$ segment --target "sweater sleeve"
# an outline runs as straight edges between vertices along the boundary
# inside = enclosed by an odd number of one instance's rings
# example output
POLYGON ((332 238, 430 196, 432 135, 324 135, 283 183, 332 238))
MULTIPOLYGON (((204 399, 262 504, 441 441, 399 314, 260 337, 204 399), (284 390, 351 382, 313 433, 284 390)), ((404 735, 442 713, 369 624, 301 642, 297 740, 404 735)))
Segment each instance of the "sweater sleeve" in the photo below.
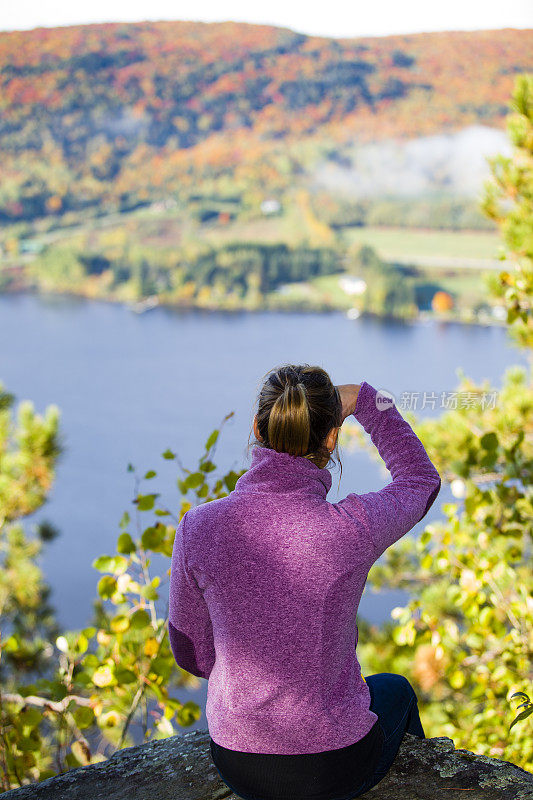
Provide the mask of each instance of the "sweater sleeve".
POLYGON ((181 520, 176 531, 172 556, 169 595, 169 633, 171 649, 178 665, 197 677, 208 678, 215 661, 215 652, 212 626, 208 608, 201 590, 187 564, 185 546, 185 522, 188 511, 181 520))
POLYGON ((412 529, 427 513, 437 497, 441 486, 441 479, 422 443, 391 400, 379 394, 374 387, 363 380, 360 387, 353 416, 357 419, 370 436, 392 477, 392 481, 379 491, 362 494, 351 493, 336 505, 366 527, 375 549, 375 559, 379 558, 385 550, 412 529))

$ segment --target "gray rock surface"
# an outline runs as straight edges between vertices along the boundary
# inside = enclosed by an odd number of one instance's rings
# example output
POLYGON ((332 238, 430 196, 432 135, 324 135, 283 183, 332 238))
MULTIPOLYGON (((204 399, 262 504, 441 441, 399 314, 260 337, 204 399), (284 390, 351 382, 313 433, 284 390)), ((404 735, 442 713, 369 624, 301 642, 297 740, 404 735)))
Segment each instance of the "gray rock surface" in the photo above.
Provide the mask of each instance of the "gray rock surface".
MULTIPOLYGON (((59 776, 4 793, 1 800, 88 800, 218 800, 222 798, 233 800, 237 797, 222 781, 211 760, 208 731, 196 731, 117 751, 108 761, 71 770, 59 776)), ((370 800, 533 800, 533 775, 510 763, 455 748, 452 740, 446 737, 421 740, 406 733, 395 761, 386 777, 375 787, 360 797, 370 800)))

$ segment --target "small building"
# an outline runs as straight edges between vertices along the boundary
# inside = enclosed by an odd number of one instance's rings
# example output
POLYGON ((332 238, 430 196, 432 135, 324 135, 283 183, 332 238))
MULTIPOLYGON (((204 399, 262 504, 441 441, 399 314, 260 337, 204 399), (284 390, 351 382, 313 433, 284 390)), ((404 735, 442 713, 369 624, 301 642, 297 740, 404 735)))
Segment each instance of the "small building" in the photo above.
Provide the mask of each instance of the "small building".
POLYGON ((273 199, 265 199, 261 204, 261 212, 265 215, 274 214, 279 212, 281 208, 280 204, 277 200, 273 199))
POLYGON ((348 275, 345 275, 339 278, 339 286, 346 294, 353 295, 361 295, 366 291, 367 285, 363 279, 348 275))

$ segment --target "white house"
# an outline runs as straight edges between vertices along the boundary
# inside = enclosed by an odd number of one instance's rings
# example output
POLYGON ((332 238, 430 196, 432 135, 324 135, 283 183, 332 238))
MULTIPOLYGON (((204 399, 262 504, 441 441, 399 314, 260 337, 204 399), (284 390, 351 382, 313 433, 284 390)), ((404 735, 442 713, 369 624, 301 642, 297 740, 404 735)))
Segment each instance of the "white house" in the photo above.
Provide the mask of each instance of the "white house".
POLYGON ((281 205, 277 200, 273 199, 265 199, 261 204, 261 212, 266 215, 276 213, 280 211, 281 205))
POLYGON ((360 295, 364 293, 367 287, 366 282, 362 279, 356 277, 354 276, 344 275, 339 278, 339 285, 346 294, 353 295, 360 295))

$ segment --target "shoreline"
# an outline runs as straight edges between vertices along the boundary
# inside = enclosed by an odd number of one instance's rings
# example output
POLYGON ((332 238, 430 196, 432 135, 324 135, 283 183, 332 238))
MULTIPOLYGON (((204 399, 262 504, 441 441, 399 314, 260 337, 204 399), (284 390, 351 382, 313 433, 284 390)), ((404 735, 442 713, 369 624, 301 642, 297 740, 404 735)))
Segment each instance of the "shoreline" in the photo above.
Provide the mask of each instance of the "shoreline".
MULTIPOLYGON (((131 307, 148 298, 132 301, 120 299, 112 296, 92 295, 85 293, 69 291, 45 290, 37 287, 7 288, 0 292, 0 298, 16 295, 32 295, 44 298, 67 298, 120 305, 139 315, 158 309, 189 311, 202 311, 210 313, 263 313, 274 312, 297 313, 339 313, 346 316, 348 309, 332 306, 318 307, 283 303, 278 306, 263 305, 254 307, 244 305, 231 307, 204 305, 188 302, 166 301, 158 298, 156 304, 138 313, 131 307)), ((477 325, 481 327, 507 327, 507 322, 493 317, 483 320, 472 318, 464 318, 448 313, 437 313, 424 310, 419 312, 419 316, 406 318, 392 315, 380 315, 373 312, 361 311, 355 321, 363 318, 415 325, 416 324, 454 323, 464 325, 477 325)))

